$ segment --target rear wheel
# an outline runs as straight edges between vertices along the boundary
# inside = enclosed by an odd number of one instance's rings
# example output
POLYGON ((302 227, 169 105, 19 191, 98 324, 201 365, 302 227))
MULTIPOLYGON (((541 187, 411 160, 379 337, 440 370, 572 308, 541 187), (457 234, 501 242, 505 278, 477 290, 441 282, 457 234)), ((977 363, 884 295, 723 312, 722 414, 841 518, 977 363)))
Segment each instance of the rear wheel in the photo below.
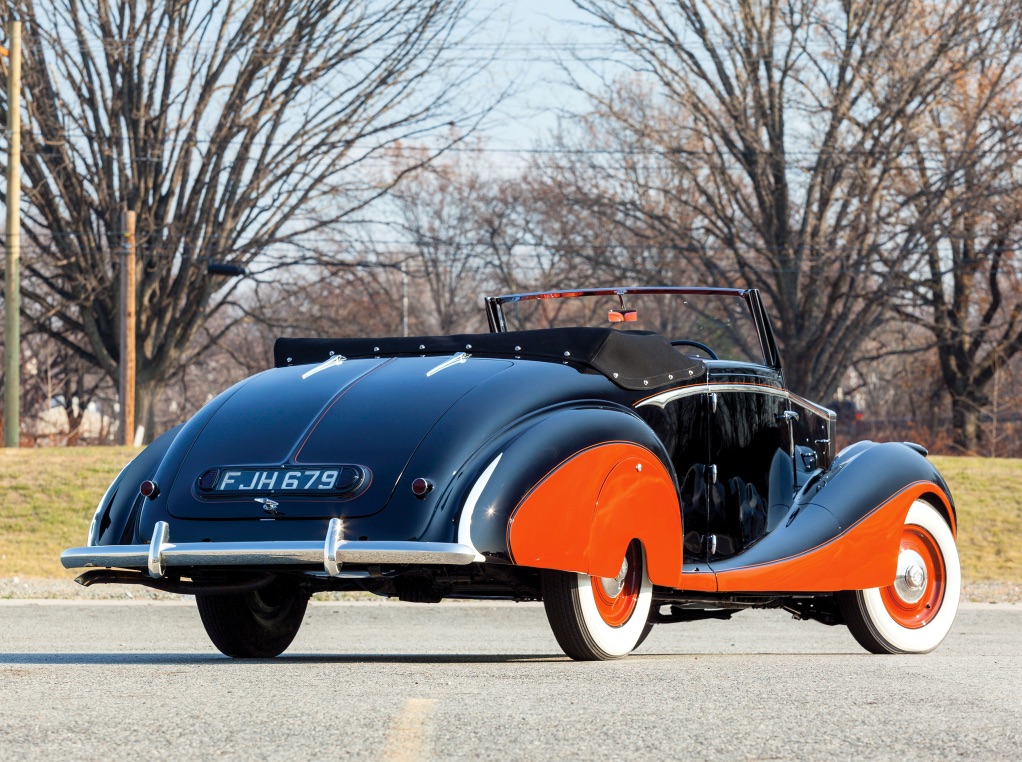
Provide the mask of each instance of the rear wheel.
POLYGON ((286 581, 277 580, 267 586, 251 592, 230 594, 196 595, 196 601, 201 620, 211 641, 225 655, 237 658, 271 658, 280 654, 291 644, 301 625, 308 604, 308 595, 296 585, 286 581))
POLYGON ((944 517, 925 501, 916 501, 909 510, 903 530, 895 580, 891 586, 858 591, 847 591, 838 594, 838 603, 847 626, 860 645, 874 653, 925 653, 937 647, 948 633, 955 618, 960 597, 961 581, 960 565, 954 537, 944 517))
POLYGON ((543 594, 545 610, 554 635, 564 652, 574 660, 605 660, 623 657, 635 649, 649 633, 648 619, 652 601, 652 586, 647 575, 643 549, 637 541, 629 545, 618 576, 605 578, 567 572, 549 570, 543 571, 543 594))

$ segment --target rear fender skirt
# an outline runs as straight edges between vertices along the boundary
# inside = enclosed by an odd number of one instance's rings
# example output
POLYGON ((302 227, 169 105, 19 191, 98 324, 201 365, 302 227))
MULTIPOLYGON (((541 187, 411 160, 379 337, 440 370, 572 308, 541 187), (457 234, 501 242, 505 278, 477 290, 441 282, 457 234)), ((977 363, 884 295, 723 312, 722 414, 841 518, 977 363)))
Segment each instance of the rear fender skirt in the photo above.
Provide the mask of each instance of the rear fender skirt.
MULTIPOLYGON (((859 590, 890 585, 895 578, 903 526, 910 507, 917 498, 927 500, 951 517, 953 512, 942 488, 934 482, 920 481, 909 485, 832 539, 806 551, 767 562, 742 566, 742 555, 711 565, 716 573, 718 592, 831 592, 843 590, 859 590)), ((814 514, 821 520, 830 515, 823 506, 809 505, 803 510, 807 518, 814 514)))
POLYGON ((515 563, 526 566, 562 570, 611 577, 618 573, 628 545, 635 538, 645 547, 649 578, 654 584, 678 586, 681 566, 681 513, 673 478, 658 457, 645 448, 629 442, 612 441, 597 444, 574 454, 551 471, 521 502, 513 514, 508 530, 508 541, 515 563))

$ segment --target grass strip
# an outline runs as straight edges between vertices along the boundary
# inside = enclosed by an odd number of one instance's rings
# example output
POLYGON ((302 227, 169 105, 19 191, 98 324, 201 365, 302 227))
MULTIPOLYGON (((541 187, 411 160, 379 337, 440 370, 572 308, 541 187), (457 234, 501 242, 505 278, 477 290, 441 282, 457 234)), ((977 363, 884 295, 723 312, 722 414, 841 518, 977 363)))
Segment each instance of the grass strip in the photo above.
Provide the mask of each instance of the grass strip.
MULTIPOLYGON (((0 449, 0 578, 20 577, 58 579, 76 576, 62 568, 58 559, 63 548, 83 545, 94 509, 110 482, 138 450, 119 447, 0 449)), ((964 578, 969 582, 1022 582, 1022 500, 1022 459, 935 457, 931 459, 948 481, 957 505, 960 531, 958 540, 964 578)))

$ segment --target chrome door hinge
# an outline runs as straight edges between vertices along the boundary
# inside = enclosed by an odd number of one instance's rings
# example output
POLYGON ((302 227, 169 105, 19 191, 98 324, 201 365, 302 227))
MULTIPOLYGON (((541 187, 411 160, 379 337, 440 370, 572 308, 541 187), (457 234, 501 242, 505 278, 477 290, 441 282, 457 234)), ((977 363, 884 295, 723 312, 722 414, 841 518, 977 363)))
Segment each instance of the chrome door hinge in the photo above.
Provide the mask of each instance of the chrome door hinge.
POLYGON ((717 409, 718 401, 718 395, 712 391, 709 395, 709 403, 711 412, 716 413, 717 409))
POLYGON ((717 482, 717 466, 714 464, 709 464, 709 475, 711 483, 716 484, 717 482))
POLYGON ((715 555, 717 548, 717 540, 716 535, 709 535, 707 538, 707 551, 709 556, 715 555))

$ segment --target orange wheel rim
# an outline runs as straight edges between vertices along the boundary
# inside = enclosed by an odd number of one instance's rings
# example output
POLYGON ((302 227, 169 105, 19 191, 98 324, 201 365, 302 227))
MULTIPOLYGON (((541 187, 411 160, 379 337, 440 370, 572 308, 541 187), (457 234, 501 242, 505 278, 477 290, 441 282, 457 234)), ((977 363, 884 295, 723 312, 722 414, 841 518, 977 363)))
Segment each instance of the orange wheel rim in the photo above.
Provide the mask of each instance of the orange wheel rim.
POLYGON ((916 525, 905 525, 900 548, 898 573, 895 583, 880 589, 881 598, 888 613, 896 623, 906 628, 915 629, 922 627, 932 620, 939 610, 946 590, 946 572, 943 556, 936 541, 928 530, 916 525))
POLYGON ((637 605, 641 584, 641 556, 634 544, 627 551, 622 569, 622 574, 615 578, 591 577, 591 585, 597 610, 606 624, 613 627, 620 627, 629 620, 637 605), (619 587, 617 594, 613 592, 619 587))

